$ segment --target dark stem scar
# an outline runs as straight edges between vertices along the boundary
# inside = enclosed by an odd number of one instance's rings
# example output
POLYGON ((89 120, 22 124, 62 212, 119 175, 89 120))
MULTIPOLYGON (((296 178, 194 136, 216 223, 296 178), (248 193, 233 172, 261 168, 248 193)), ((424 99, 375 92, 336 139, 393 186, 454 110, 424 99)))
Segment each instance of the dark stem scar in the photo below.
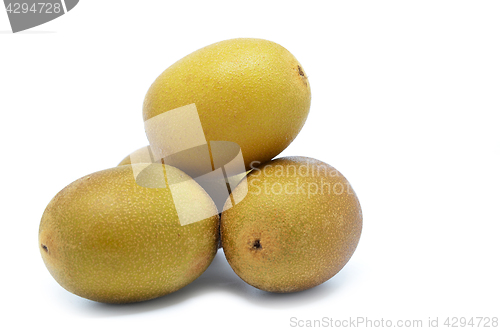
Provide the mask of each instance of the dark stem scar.
POLYGON ((305 74, 305 73, 300 65, 297 65, 298 72, 301 79, 305 86, 309 85, 308 84, 308 78, 305 74))
POLYGON ((297 66, 299 75, 303 76, 304 78, 305 75, 300 65, 297 66))
POLYGON ((47 246, 43 244, 41 244, 42 249, 46 252, 48 253, 49 251, 47 246))
POLYGON ((256 250, 262 249, 262 247, 259 239, 256 239, 253 243, 252 248, 256 250))

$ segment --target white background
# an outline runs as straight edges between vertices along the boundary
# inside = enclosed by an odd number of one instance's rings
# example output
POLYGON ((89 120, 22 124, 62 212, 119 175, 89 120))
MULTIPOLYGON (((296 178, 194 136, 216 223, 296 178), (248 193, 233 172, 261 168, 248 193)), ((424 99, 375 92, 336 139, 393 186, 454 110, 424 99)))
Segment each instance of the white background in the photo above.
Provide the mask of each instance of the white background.
POLYGON ((500 104, 500 3, 496 1, 195 1, 112 1, 82 0, 72 11, 58 19, 22 33, 11 34, 6 12, 0 9, 1 213, 1 287, 2 315, 0 325, 32 326, 39 330, 134 330, 153 327, 159 330, 178 330, 188 328, 228 330, 259 330, 292 329, 290 319, 344 319, 364 317, 376 320, 422 319, 426 326, 429 316, 442 324, 446 317, 499 317, 499 238, 500 134, 498 130, 500 104), (165 68, 192 51, 215 42, 236 37, 266 38, 284 46, 296 56, 308 74, 312 91, 312 109, 303 130, 281 156, 300 155, 313 157, 333 165, 349 179, 361 202, 365 223, 359 246, 349 263, 332 279, 316 288, 289 295, 269 294, 253 288, 236 277, 220 250, 211 266, 198 280, 177 292, 142 304, 106 305, 82 299, 64 290, 53 280, 44 265, 38 249, 38 225, 45 207, 53 196, 70 182, 90 173, 115 166, 127 153, 148 144, 142 124, 142 100, 151 83, 165 68))

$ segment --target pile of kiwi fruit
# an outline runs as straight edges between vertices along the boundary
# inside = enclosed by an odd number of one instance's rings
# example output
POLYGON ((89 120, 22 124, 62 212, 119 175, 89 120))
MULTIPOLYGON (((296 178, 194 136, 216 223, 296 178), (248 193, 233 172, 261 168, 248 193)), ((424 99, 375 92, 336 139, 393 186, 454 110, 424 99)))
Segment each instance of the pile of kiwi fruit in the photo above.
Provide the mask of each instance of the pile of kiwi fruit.
MULTIPOLYGON (((187 105, 195 105, 206 140, 234 142, 240 147, 245 170, 237 177, 239 184, 228 188, 228 198, 220 209, 207 191, 183 169, 162 160, 150 162, 125 157, 117 166, 82 177, 65 187, 50 201, 43 214, 39 229, 39 248, 46 267, 57 282, 65 289, 81 297, 104 303, 125 303, 149 300, 177 291, 197 279, 208 267, 221 246, 228 263, 242 280, 260 290, 283 293, 306 290, 329 280, 347 263, 356 249, 362 230, 362 214, 358 199, 346 178, 332 166, 312 158, 299 156, 273 159, 293 141, 305 123, 311 105, 311 88, 304 68, 288 50, 276 43, 262 39, 240 38, 218 42, 195 51, 170 66, 153 82, 146 95, 143 106, 144 121, 187 105), (179 208, 191 215, 198 215, 196 221, 184 224, 179 217, 179 208)), ((148 135, 150 145, 175 150, 177 141, 163 139, 162 127, 158 126, 156 134, 148 135)), ((169 123, 168 127, 175 127, 176 123, 169 123)))

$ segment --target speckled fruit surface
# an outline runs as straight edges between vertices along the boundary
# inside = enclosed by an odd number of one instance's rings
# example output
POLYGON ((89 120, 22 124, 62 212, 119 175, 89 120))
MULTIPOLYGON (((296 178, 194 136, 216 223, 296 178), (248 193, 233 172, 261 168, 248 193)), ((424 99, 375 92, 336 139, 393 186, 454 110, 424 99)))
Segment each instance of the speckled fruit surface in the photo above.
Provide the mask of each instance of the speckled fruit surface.
MULTIPOLYGON (((169 188, 145 188, 136 184, 131 165, 126 165, 97 172, 82 178, 68 185, 51 200, 42 217, 39 230, 39 248, 47 268, 58 283, 70 292, 91 300, 109 303, 122 303, 149 300, 175 291, 194 281, 210 264, 216 253, 218 242, 218 215, 181 227, 169 188)), ((217 211, 213 202, 203 189, 193 181, 180 192, 190 198, 185 200, 194 209, 208 209, 216 215, 217 211)), ((150 167, 168 167, 178 180, 185 178, 186 174, 172 167, 155 164, 150 167)))
POLYGON ((274 160, 254 170, 247 177, 248 193, 241 184, 232 192, 237 200, 244 198, 238 204, 222 213, 221 222, 221 236, 223 249, 229 263, 238 276, 251 285, 263 290, 273 292, 294 292, 303 290, 319 285, 332 277, 341 270, 351 257, 357 246, 362 231, 362 213, 358 199, 352 188, 343 175, 330 165, 312 158, 298 157, 287 157, 274 160))
MULTIPOLYGON (((202 48, 186 56, 169 67, 156 79, 147 92, 143 106, 143 116, 145 121, 170 110, 194 103, 197 108, 205 136, 207 141, 228 141, 237 143, 241 148, 247 169, 252 161, 266 162, 280 153, 294 140, 306 121, 311 101, 310 85, 303 67, 288 50, 276 43, 264 39, 241 38, 222 41, 202 48)), ((152 145, 158 143, 151 140, 155 135, 147 135, 152 145)))

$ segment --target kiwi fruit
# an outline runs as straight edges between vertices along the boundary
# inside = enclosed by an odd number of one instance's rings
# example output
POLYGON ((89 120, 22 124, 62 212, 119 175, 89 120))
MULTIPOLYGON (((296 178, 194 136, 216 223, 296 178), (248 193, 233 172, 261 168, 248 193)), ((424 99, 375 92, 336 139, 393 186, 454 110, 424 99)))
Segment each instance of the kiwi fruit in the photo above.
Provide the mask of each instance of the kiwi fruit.
MULTIPOLYGON (((246 169, 250 170, 252 161, 264 162, 270 160, 286 148, 295 138, 303 126, 308 115, 311 101, 311 93, 309 81, 303 67, 291 53, 279 44, 267 40, 251 38, 239 38, 222 41, 202 48, 184 57, 165 70, 151 85, 145 97, 143 105, 143 117, 149 142, 154 149, 166 154, 178 151, 179 144, 185 144, 187 139, 193 140, 192 147, 199 146, 200 142, 195 140, 191 134, 183 134, 181 140, 172 137, 176 130, 184 126, 191 128, 201 123, 205 141, 224 141, 236 143, 241 149, 246 169), (194 104, 200 119, 199 123, 186 116, 175 116, 176 122, 170 124, 171 118, 158 116, 173 113, 172 110, 194 104), (157 118, 160 123, 151 124, 157 118)), ((187 169, 179 168, 189 174, 187 169)))
POLYGON ((310 84, 303 67, 289 51, 277 43, 262 39, 240 38, 222 41, 202 48, 179 60, 161 73, 149 88, 143 103, 143 120, 150 145, 137 150, 124 158, 116 167, 91 174, 68 185, 51 200, 42 217, 39 229, 39 248, 46 267, 57 282, 68 291, 90 300, 107 303, 128 303, 153 299, 181 289, 199 277, 211 263, 220 244, 232 269, 247 283, 262 290, 281 293, 301 291, 321 284, 339 272, 353 255, 360 238, 362 227, 362 213, 358 199, 345 177, 329 164, 307 157, 288 157, 272 160, 294 140, 306 121, 311 103, 310 84))
POLYGON ((311 288, 325 282, 339 272, 353 255, 361 235, 362 225, 362 211, 357 197, 346 178, 333 167, 325 163, 311 158, 301 157, 285 157, 271 161, 252 170, 247 177, 248 189, 237 187, 231 194, 233 199, 243 201, 224 211, 221 217, 221 241, 226 258, 237 275, 250 285, 265 291, 282 293, 299 291, 311 288))
MULTIPOLYGON (((205 173, 199 174, 201 176, 192 178, 201 185, 214 201, 220 213, 221 212, 232 188, 236 186, 250 171, 239 172, 237 171, 230 172, 226 170, 225 174, 219 171, 214 172, 216 169, 211 168, 206 170, 212 174, 205 173)), ((143 163, 150 164, 157 161, 153 161, 154 157, 151 147, 149 145, 138 149, 125 157, 118 165, 137 164, 143 163)), ((164 158, 160 162, 173 166, 177 166, 179 162, 172 164, 168 161, 179 161, 177 160, 171 160, 168 158, 164 158)), ((193 161, 187 158, 182 161, 193 163, 193 161)), ((220 167, 227 164, 219 164, 215 164, 220 167)), ((231 160, 225 160, 227 163, 231 162, 231 160)), ((221 152, 216 155, 220 156, 221 152)))
POLYGON ((216 254, 219 236, 219 220, 216 206, 206 192, 183 172, 167 165, 149 164, 134 169, 134 165, 125 165, 93 173, 73 182, 57 194, 49 203, 42 217, 39 229, 39 248, 46 266, 53 277, 65 289, 84 298, 105 303, 125 303, 149 300, 176 291, 192 282, 204 272, 216 254), (192 222, 186 222, 186 215, 181 215, 180 211, 188 213, 192 222))
POLYGON ((139 148, 125 157, 119 162, 118 166, 125 165, 141 163, 153 163, 152 161, 153 157, 150 153, 150 145, 139 148))

